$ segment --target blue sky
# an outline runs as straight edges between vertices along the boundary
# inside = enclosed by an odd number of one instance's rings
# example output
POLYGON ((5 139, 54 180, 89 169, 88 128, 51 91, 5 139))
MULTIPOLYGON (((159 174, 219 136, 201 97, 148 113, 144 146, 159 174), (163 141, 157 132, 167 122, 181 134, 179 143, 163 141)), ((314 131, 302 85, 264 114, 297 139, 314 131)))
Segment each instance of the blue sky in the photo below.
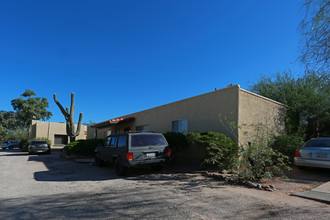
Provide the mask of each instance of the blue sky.
POLYGON ((65 120, 51 97, 54 92, 64 107, 70 105, 70 94, 75 91, 75 120, 78 120, 79 112, 83 112, 83 123, 90 120, 98 122, 212 91, 216 88, 223 88, 229 84, 240 84, 242 88, 248 89, 248 85, 257 80, 261 74, 266 76, 291 69, 294 74, 303 73, 304 67, 296 61, 299 54, 299 35, 298 27, 303 14, 301 8, 302 0, 234 0, 230 1, 218 0, 159 0, 77 1, 17 1, 0 1, 0 71, 1 77, 0 110, 12 111, 11 100, 18 97, 27 89, 35 91, 37 95, 48 99, 53 116, 49 121, 60 122, 65 120))

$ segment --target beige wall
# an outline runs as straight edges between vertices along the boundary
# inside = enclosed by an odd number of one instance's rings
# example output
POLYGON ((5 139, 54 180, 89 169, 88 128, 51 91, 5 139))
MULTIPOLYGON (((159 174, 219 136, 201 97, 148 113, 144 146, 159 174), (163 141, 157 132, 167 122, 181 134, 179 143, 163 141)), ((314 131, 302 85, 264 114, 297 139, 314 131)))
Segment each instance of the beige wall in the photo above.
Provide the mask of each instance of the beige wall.
MULTIPOLYGON (((135 117, 134 123, 120 124, 117 127, 117 132, 123 132, 125 128, 129 126, 132 131, 135 131, 136 126, 150 125, 150 130, 163 133, 172 130, 172 121, 176 120, 187 119, 188 121, 188 132, 206 132, 210 131, 221 132, 233 138, 233 134, 223 127, 219 120, 219 114, 221 113, 230 116, 229 120, 233 121, 237 121, 238 103, 239 86, 232 86, 232 87, 219 90, 197 96, 179 101, 157 107, 139 112, 120 117, 135 117)), ((101 129, 97 129, 97 138, 105 138, 105 135, 109 128, 103 128, 101 129)), ((89 131, 88 138, 94 138, 94 135, 90 134, 90 132, 94 132, 91 128, 89 131)))
MULTIPOLYGON (((32 122, 31 134, 30 138, 35 138, 42 137, 47 138, 52 141, 51 142, 52 146, 54 145, 54 139, 55 135, 66 135, 66 123, 62 123, 46 122, 34 120, 32 122)), ((87 135, 84 134, 87 133, 87 126, 83 125, 81 125, 80 135, 76 137, 76 140, 81 139, 86 139, 87 135)), ((70 142, 68 138, 68 143, 70 142)))
POLYGON ((242 145, 252 141, 258 135, 264 135, 278 133, 282 132, 285 128, 286 106, 282 104, 272 100, 240 88, 239 97, 239 125, 243 128, 239 132, 239 139, 242 145), (261 125, 264 129, 258 133, 256 131, 256 125, 261 125))
MULTIPOLYGON (((172 130, 172 121, 176 120, 187 119, 188 123, 188 132, 205 132, 212 131, 222 133, 243 144, 247 144, 256 134, 253 125, 263 124, 267 126, 272 133, 274 131, 279 132, 284 129, 285 116, 286 112, 286 106, 282 104, 258 95, 240 88, 238 84, 230 87, 175 102, 150 109, 135 113, 119 117, 135 117, 135 121, 117 125, 117 132, 124 132, 124 129, 128 127, 134 132, 137 126, 149 125, 151 131, 164 133, 172 130), (234 125, 240 125, 243 129, 233 128, 230 123, 234 125)), ((114 132, 115 125, 96 129, 92 127, 88 127, 88 138, 95 138, 95 132, 97 132, 97 138, 103 139, 112 132, 114 132)))

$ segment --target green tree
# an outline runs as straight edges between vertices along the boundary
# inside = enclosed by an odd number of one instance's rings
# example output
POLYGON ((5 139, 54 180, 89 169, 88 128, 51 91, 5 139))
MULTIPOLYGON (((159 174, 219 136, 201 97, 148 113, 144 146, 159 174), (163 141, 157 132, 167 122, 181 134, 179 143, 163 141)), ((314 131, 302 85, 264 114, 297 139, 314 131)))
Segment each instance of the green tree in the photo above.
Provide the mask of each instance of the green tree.
POLYGON ((306 64, 307 68, 320 71, 329 71, 329 66, 330 44, 329 46, 330 38, 329 29, 330 19, 330 0, 305 0, 303 6, 306 12, 305 16, 301 23, 302 38, 301 40, 302 44, 301 49, 302 49, 302 53, 300 57, 301 61, 306 64))
POLYGON ((295 133, 299 132, 305 134, 306 140, 312 137, 316 137, 330 133, 329 128, 324 125, 329 123, 330 107, 330 84, 329 75, 320 74, 310 71, 305 73, 302 77, 295 78, 290 72, 285 72, 282 74, 278 73, 273 77, 268 77, 262 76, 259 81, 250 86, 251 91, 261 95, 272 99, 287 105, 291 108, 288 109, 287 126, 287 130, 289 134, 295 133))
POLYGON ((49 107, 49 104, 46 98, 42 97, 31 97, 36 95, 37 94, 33 91, 28 89, 22 94, 20 95, 23 96, 12 100, 11 103, 13 107, 16 112, 17 116, 18 119, 23 126, 27 128, 27 132, 29 133, 29 129, 32 121, 33 119, 38 120, 45 120, 49 119, 52 115, 52 113, 46 110, 48 109, 45 108, 49 107))
POLYGON ((91 120, 88 121, 81 124, 84 125, 88 126, 96 124, 97 123, 91 120))
POLYGON ((0 137, 2 138, 9 132, 7 131, 14 130, 19 124, 19 122, 18 122, 16 113, 12 111, 0 111, 0 137))

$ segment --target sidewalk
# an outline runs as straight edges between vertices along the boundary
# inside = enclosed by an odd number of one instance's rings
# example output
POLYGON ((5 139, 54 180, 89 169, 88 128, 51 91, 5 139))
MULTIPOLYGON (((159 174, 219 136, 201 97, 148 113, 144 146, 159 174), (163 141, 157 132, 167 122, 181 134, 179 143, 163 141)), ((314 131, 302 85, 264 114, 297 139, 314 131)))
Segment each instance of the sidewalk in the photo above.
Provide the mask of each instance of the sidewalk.
POLYGON ((323 202, 328 203, 330 204, 330 182, 326 182, 328 183, 325 183, 320 186, 315 188, 310 191, 303 192, 295 194, 292 195, 302 197, 304 198, 311 199, 323 202))

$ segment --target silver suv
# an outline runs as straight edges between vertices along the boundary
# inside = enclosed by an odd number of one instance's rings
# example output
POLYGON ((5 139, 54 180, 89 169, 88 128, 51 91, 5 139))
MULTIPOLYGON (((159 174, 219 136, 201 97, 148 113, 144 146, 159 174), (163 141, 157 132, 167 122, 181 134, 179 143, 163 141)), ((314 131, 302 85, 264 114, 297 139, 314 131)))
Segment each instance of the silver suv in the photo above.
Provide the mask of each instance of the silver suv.
POLYGON ((104 162, 114 163, 115 172, 119 175, 125 175, 128 168, 133 167, 150 167, 156 171, 160 171, 163 167, 166 162, 171 156, 171 151, 165 138, 162 133, 151 133, 131 133, 113 134, 107 137, 104 145, 96 147, 95 154, 95 162, 98 166, 102 166, 104 162))

